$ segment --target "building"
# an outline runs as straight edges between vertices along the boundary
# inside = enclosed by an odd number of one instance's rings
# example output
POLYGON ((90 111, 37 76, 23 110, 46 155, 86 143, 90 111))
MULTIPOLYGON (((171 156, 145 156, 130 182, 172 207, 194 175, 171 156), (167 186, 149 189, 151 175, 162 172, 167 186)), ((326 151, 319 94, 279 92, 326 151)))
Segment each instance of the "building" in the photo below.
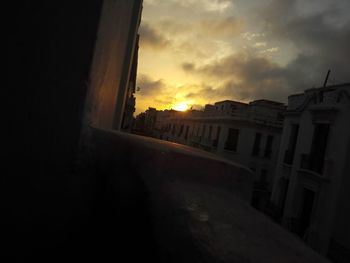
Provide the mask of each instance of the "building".
POLYGON ((276 210, 276 216, 282 223, 286 227, 300 236, 316 250, 332 258, 337 262, 350 262, 350 234, 349 229, 350 215, 349 201, 350 175, 350 83, 310 89, 303 93, 289 96, 278 159, 272 197, 272 203, 276 210))
POLYGON ((133 59, 131 69, 128 86, 126 95, 125 106, 123 115, 122 130, 130 132, 134 124, 134 119, 133 115, 135 111, 136 99, 134 95, 134 94, 136 90, 136 83, 137 73, 138 61, 139 39, 139 35, 137 35, 137 38, 135 44, 133 59))
POLYGON ((136 116, 135 125, 135 126, 132 131, 134 133, 148 136, 152 136, 153 132, 155 128, 158 112, 155 108, 150 107, 144 112, 143 112, 136 116))
POLYGON ((236 162, 250 168, 254 173, 256 178, 255 189, 252 202, 254 206, 262 210, 266 208, 269 201, 273 183, 273 178, 279 145, 280 138, 282 131, 282 123, 283 119, 282 114, 286 108, 282 103, 266 100, 258 100, 250 102, 249 104, 235 101, 226 100, 217 102, 213 105, 206 105, 204 111, 192 110, 184 112, 170 111, 158 111, 157 124, 154 129, 153 136, 161 139, 180 143, 202 149, 236 162))

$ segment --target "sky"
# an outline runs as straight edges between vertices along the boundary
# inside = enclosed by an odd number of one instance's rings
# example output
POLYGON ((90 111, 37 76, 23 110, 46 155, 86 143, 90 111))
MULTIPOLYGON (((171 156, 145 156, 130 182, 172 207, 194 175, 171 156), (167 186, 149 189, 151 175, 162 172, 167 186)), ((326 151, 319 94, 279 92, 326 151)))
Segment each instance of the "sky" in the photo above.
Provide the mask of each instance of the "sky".
POLYGON ((159 109, 174 109, 190 107, 198 110, 206 104, 226 99, 247 102, 257 99, 268 99, 286 103, 289 95, 299 93, 309 88, 322 86, 328 69, 332 70, 328 84, 350 82, 350 0, 144 0, 141 25, 139 29, 140 39, 137 85, 140 89, 136 93, 136 115, 151 106, 159 109))

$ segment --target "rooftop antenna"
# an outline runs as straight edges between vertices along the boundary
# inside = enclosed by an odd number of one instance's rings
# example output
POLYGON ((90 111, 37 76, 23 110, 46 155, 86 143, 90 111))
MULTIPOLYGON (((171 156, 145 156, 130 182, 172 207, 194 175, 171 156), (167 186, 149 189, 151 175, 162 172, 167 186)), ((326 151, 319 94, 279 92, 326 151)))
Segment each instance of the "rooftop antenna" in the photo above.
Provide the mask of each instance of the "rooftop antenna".
POLYGON ((326 76, 323 86, 324 87, 326 87, 327 83, 330 73, 330 69, 329 69, 326 76))

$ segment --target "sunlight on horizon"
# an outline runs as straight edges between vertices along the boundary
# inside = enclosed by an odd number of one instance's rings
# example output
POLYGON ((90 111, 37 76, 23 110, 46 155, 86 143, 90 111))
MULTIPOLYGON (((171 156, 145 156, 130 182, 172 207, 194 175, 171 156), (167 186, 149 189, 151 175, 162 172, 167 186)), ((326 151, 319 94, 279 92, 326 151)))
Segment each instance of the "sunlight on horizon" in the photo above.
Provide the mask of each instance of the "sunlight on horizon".
POLYGON ((185 111, 189 109, 188 103, 187 105, 185 102, 181 102, 181 103, 174 105, 173 109, 179 111, 185 111))

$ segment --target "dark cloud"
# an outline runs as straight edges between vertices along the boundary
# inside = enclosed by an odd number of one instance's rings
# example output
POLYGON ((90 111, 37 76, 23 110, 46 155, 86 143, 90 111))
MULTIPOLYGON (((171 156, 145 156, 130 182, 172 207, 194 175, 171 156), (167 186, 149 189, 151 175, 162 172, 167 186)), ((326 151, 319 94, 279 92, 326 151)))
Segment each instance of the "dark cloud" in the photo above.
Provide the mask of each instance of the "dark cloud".
POLYGON ((212 63, 199 67, 191 63, 184 63, 180 66, 188 73, 197 74, 225 83, 215 88, 204 88, 197 92, 188 94, 190 98, 201 97, 211 97, 234 98, 244 100, 249 100, 263 98, 285 101, 290 94, 297 93, 314 86, 321 86, 328 69, 332 69, 329 84, 349 82, 350 78, 350 69, 347 65, 350 57, 350 24, 349 20, 339 18, 338 20, 331 20, 342 12, 335 8, 321 9, 316 12, 311 11, 301 15, 296 10, 294 1, 283 1, 277 0, 263 11, 262 17, 268 22, 267 32, 268 38, 280 41, 281 45, 288 42, 294 44, 298 49, 296 57, 286 65, 282 66, 273 62, 267 57, 263 57, 255 53, 239 52, 212 63), (281 14, 276 17, 276 13, 281 14))
POLYGON ((144 74, 140 74, 138 77, 137 82, 137 86, 140 87, 140 91, 138 93, 143 96, 147 96, 150 97, 155 95, 159 95, 165 88, 165 84, 163 80, 162 79, 156 80, 152 80, 149 76, 144 74))
MULTIPOLYGON (((348 0, 340 0, 334 1, 329 6, 325 5, 330 1, 318 1, 318 8, 315 12, 316 7, 309 7, 309 10, 301 11, 297 6, 298 1, 275 0, 261 12, 261 18, 265 20, 269 24, 268 31, 269 37, 291 42, 299 49, 299 56, 287 66, 286 70, 296 73, 301 73, 297 76, 293 75, 299 79, 307 81, 312 81, 307 85, 320 85, 322 78, 328 69, 332 70, 331 76, 335 82, 344 82, 349 81, 350 71, 350 67, 347 67, 350 50, 349 46, 350 40, 350 20, 348 14, 350 7, 348 0), (311 74, 315 76, 315 79, 310 78, 311 74), (282 15, 275 16, 276 12, 282 15)), ((293 83, 294 79, 289 79, 293 83)))
POLYGON ((286 67, 282 67, 272 62, 268 58, 251 56, 243 53, 239 53, 227 57, 214 63, 201 67, 183 67, 183 69, 192 74, 200 74, 204 76, 223 81, 224 84, 216 88, 210 87, 201 88, 198 92, 186 94, 189 98, 204 97, 212 100, 213 98, 222 99, 229 99, 250 100, 263 98, 276 100, 285 101, 288 95, 295 93, 310 87, 310 78, 306 76, 304 79, 300 79, 300 76, 304 75, 303 69, 297 66, 304 63, 305 67, 314 67, 309 61, 313 61, 308 57, 300 56, 291 64, 286 67))
POLYGON ((194 70, 195 66, 195 64, 186 62, 184 63, 182 63, 181 66, 185 71, 190 71, 194 70))
POLYGON ((238 19, 234 17, 230 16, 229 17, 219 18, 205 19, 200 22, 201 31, 208 35, 208 36, 217 37, 221 36, 230 37, 237 35, 240 33, 243 27, 243 22, 238 19))
POLYGON ((169 40, 167 39, 160 33, 155 29, 145 22, 142 22, 140 26, 139 32, 140 36, 140 40, 142 47, 158 49, 162 49, 169 45, 169 40))
POLYGON ((230 90, 227 88, 222 87, 218 88, 212 88, 214 87, 207 85, 204 84, 200 85, 196 85, 194 90, 193 86, 195 85, 190 86, 192 91, 188 93, 184 96, 185 98, 190 100, 203 99, 208 102, 214 102, 222 99, 226 99, 230 97, 232 97, 233 93, 228 91, 230 90))

